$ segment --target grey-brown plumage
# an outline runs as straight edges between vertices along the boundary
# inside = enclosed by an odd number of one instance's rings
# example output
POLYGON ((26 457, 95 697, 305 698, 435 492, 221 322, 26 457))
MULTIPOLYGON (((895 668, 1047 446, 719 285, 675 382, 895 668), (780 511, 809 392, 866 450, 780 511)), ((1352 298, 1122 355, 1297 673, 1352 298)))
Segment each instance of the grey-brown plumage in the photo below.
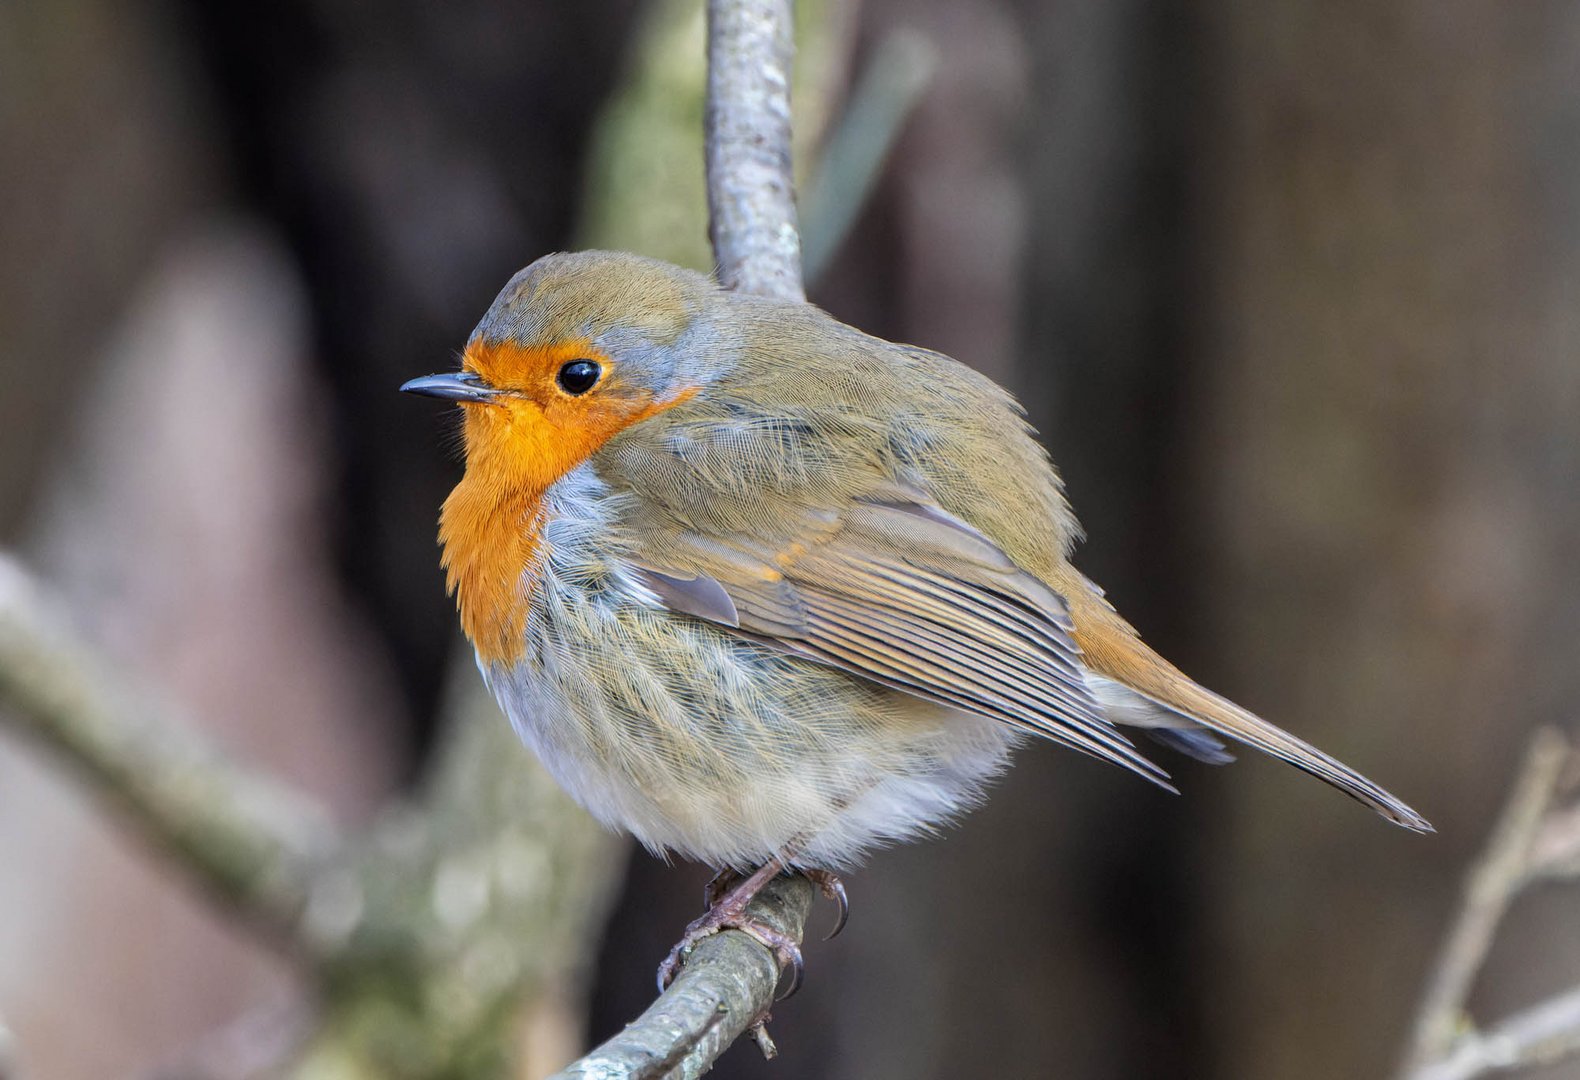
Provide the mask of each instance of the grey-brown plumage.
POLYGON ((650 842, 722 863, 749 864, 793 845, 822 863, 846 863, 868 844, 928 828, 974 798, 1018 735, 1038 735, 1121 765, 1166 786, 1166 774, 1140 754, 1114 723, 1151 727, 1173 745, 1208 760, 1227 760, 1217 735, 1266 751, 1316 775, 1410 829, 1430 829, 1419 815, 1353 770, 1197 685, 1151 651, 1068 560, 1079 531, 1055 472, 1008 393, 950 357, 866 336, 813 308, 724 293, 704 277, 629 255, 586 253, 542 259, 507 286, 468 346, 468 367, 500 392, 481 408, 507 411, 468 426, 469 464, 502 457, 501 440, 548 459, 601 423, 587 454, 527 475, 550 475, 522 528, 538 529, 545 543, 520 571, 526 617, 520 656, 484 659, 502 703, 562 780, 599 814, 650 842), (564 345, 597 357, 604 373, 597 389, 571 402, 551 382, 564 345))

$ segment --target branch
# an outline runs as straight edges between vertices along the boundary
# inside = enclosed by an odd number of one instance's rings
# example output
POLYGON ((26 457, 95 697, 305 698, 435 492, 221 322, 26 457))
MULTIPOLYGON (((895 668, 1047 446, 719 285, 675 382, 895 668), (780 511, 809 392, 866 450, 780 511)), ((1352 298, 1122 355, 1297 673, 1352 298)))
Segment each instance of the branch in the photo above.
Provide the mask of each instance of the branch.
MULTIPOLYGON (((790 0, 708 0, 708 81, 705 114, 705 149, 710 227, 721 283, 734 290, 791 301, 804 300, 793 185, 789 91, 793 49, 790 0)), ((729 931, 706 938, 693 948, 679 976, 638 1019, 612 1039, 556 1076, 556 1080, 672 1077, 687 1080, 701 1075, 744 1032, 754 1029, 765 1054, 772 1056, 772 1045, 762 1027, 780 975, 773 952, 745 933, 729 931)), ((773 881, 748 907, 749 913, 800 941, 813 890, 804 878, 790 877, 773 881)))
POLYGON ((1565 811, 1550 814, 1540 834, 1535 841, 1529 854, 1532 877, 1554 880, 1569 880, 1580 878, 1580 803, 1565 811))
POLYGON ((242 912, 280 930, 291 927, 306 903, 315 869, 338 842, 324 813, 305 797, 238 768, 94 661, 92 650, 69 632, 63 611, 15 560, 0 554, 0 719, 51 749, 88 780, 95 791, 125 808, 146 837, 170 852, 204 884, 242 912))
POLYGON ((478 1063, 514 1059, 521 1075, 542 1076, 571 1055, 560 1047, 580 1045, 577 1027, 563 1034, 522 1027, 525 1014, 560 1001, 579 1014, 590 961, 624 863, 624 845, 572 802, 520 740, 474 670, 456 670, 441 705, 442 732, 430 773, 412 801, 390 806, 323 876, 301 931, 320 982, 315 1025, 282 1075, 358 1080, 390 1077, 425 1078, 494 1075, 478 1063))
POLYGON ((711 235, 721 283, 729 289, 788 300, 804 300, 791 159, 790 81, 794 48, 791 20, 791 0, 708 0, 708 82, 705 109, 705 155, 711 235))
POLYGON ((1533 741, 1512 795, 1483 857, 1466 881, 1459 918, 1451 931, 1423 999, 1415 1028, 1413 1061, 1424 1062, 1439 1056, 1454 1039, 1475 977, 1483 963, 1507 907, 1525 881, 1529 854, 1553 798, 1568 750, 1563 738, 1551 730, 1542 730, 1533 741))
POLYGON ((1580 1051, 1580 988, 1514 1015, 1483 1032, 1468 1026, 1466 1002, 1503 918, 1517 893, 1535 881, 1563 876, 1574 855, 1576 810, 1553 812, 1572 751, 1565 737, 1550 728, 1535 735, 1512 793, 1487 848, 1467 880, 1458 917, 1447 938, 1421 1004, 1402 1076, 1410 1080, 1463 1080, 1515 1068, 1545 1064, 1580 1051))
POLYGON ((1499 1072, 1549 1065, 1580 1052, 1580 987, 1513 1015, 1484 1032, 1473 1032, 1460 1039, 1444 1057, 1412 1073, 1411 1080, 1469 1080, 1499 1072))
MULTIPOLYGON (((781 972, 772 953, 754 938, 740 931, 727 931, 704 939, 694 947, 678 977, 636 1021, 585 1057, 554 1076, 551 1080, 643 1080, 661 1078, 689 1080, 704 1073, 733 1041, 765 1017, 781 972)), ((793 877, 774 880, 747 908, 750 915, 799 940, 814 894, 805 878, 793 877)))

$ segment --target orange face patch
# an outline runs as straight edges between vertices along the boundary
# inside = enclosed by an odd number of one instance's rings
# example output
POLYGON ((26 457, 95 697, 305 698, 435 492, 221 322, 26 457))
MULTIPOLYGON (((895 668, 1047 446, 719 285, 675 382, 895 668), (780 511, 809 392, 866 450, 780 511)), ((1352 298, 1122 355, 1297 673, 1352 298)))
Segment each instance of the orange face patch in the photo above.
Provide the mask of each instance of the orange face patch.
POLYGON ((468 346, 463 365, 501 393, 492 403, 467 404, 463 430, 466 455, 466 474, 443 505, 439 532, 450 591, 456 596, 463 628, 485 663, 510 662, 518 657, 524 645, 528 571, 539 556, 541 500, 548 487, 586 460, 619 431, 685 401, 697 391, 695 387, 659 399, 649 389, 622 381, 618 365, 584 339, 525 347, 507 342, 474 341, 468 346), (569 393, 556 381, 563 366, 576 360, 590 360, 603 370, 596 385, 580 395, 569 393))
POLYGON ((585 340, 526 347, 506 342, 473 342, 466 351, 464 366, 504 393, 494 403, 467 408, 464 429, 468 475, 479 466, 501 480, 542 490, 582 462, 619 431, 649 414, 654 399, 650 391, 623 385, 617 366, 585 340), (603 368, 597 386, 581 395, 569 394, 558 385, 557 376, 565 364, 586 359, 603 368))

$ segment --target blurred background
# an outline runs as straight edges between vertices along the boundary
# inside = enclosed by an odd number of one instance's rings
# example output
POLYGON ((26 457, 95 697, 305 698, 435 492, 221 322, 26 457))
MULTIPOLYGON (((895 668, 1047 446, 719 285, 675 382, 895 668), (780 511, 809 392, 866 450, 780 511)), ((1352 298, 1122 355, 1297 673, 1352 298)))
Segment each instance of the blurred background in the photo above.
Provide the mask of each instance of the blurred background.
MULTIPOLYGON (((1382 1076, 1393 1067, 1468 861, 1483 843, 1533 727, 1575 723, 1580 677, 1580 4, 1335 0, 805 0, 799 82, 807 225, 831 251, 811 298, 864 330, 946 351, 1016 389, 1061 467, 1090 538, 1077 560, 1158 647, 1196 677, 1365 771, 1434 820, 1435 838, 1395 831, 1324 786, 1255 756, 1220 771, 1164 753, 1183 798, 1050 748, 1031 748, 986 806, 941 840, 882 854, 848 880, 854 915, 841 939, 809 945, 807 987, 776 1011, 777 1063, 735 1046, 719 1077, 1317 1078, 1382 1076), (895 139, 870 191, 817 165, 838 131, 868 150, 895 139)), ((446 368, 505 278, 544 252, 599 243, 707 266, 700 179, 701 19, 687 0, 415 3, 11 0, 0 8, 0 539, 64 595, 86 633, 236 757, 317 795, 352 829, 423 787, 472 673, 436 563, 435 512, 459 470, 450 418, 394 391, 405 378, 446 368)), ((308 1008, 319 989, 202 897, 28 743, 0 736, 0 1019, 23 1077, 243 1075, 249 1016, 308 1008)), ((641 1011, 658 961, 697 906, 706 872, 610 847, 615 865, 542 1023, 522 1021, 531 1060, 553 1068, 641 1011)), ((1554 890, 1520 901, 1471 1003, 1490 1018, 1580 981, 1580 905, 1554 890)))

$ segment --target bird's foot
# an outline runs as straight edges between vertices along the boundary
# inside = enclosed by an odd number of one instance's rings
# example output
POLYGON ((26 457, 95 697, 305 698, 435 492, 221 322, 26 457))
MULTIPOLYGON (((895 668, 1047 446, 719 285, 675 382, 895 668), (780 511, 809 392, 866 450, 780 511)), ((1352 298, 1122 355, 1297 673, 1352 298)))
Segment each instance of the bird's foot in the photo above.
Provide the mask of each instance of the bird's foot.
MULTIPOLYGON (((830 940, 837 936, 847 925, 850 910, 848 896, 842 879, 832 871, 817 869, 807 869, 798 871, 817 887, 825 898, 837 906, 836 924, 822 940, 830 940)), ((726 867, 717 872, 704 888, 704 909, 712 909, 735 886, 744 880, 740 872, 732 868, 726 867)))
POLYGON ((724 930, 733 929, 746 933, 772 952, 782 970, 790 973, 789 986, 778 998, 787 998, 799 988, 804 966, 801 950, 795 939, 747 913, 745 908, 773 875, 768 875, 761 883, 749 889, 752 878, 739 882, 711 902, 707 911, 688 925, 680 940, 672 949, 658 970, 659 990, 666 989, 678 974, 690 950, 701 940, 724 930))
MULTIPOLYGON (((786 999, 797 991, 801 983, 804 967, 800 945, 791 937, 746 913, 746 908, 767 883, 783 869, 779 860, 773 860, 748 877, 731 868, 720 869, 704 889, 705 913, 691 923, 659 968, 658 979, 660 990, 666 989, 677 975, 691 949, 701 940, 726 929, 735 929, 750 935, 773 953, 782 970, 790 973, 789 985, 778 1000, 786 999)), ((832 939, 848 922, 849 908, 848 898, 842 880, 829 870, 810 869, 799 871, 819 889, 824 897, 837 904, 836 924, 824 940, 832 939)))

